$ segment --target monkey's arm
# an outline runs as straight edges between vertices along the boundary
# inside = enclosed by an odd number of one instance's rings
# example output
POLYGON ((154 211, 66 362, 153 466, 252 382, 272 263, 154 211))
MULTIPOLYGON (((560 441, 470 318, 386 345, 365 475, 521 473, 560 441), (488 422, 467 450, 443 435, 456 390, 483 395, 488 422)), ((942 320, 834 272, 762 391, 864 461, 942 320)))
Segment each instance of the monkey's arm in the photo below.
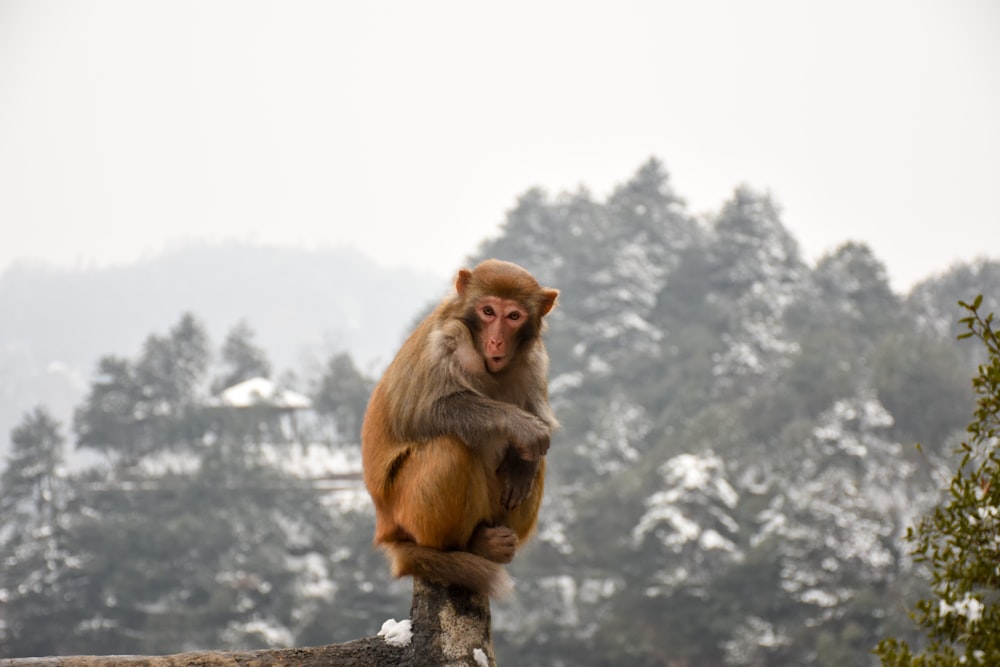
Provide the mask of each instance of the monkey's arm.
POLYGON ((472 391, 460 391, 437 398, 423 415, 416 415, 412 425, 416 438, 423 439, 446 435, 455 435, 472 448, 488 442, 509 442, 523 459, 534 461, 545 455, 549 447, 551 431, 551 426, 538 417, 514 405, 492 399, 472 391))
POLYGON ((524 459, 535 460, 547 453, 551 432, 556 423, 544 398, 544 357, 528 363, 534 371, 523 376, 529 387, 519 389, 530 396, 541 395, 541 401, 529 399, 526 411, 514 403, 491 398, 487 394, 495 388, 476 349, 468 329, 459 320, 451 320, 427 334, 423 345, 412 350, 402 350, 399 356, 409 361, 408 368, 402 367, 385 375, 390 380, 386 390, 389 400, 393 431, 401 441, 422 440, 449 435, 458 437, 470 447, 512 445, 524 459), (532 410, 537 407, 545 408, 536 414, 532 410), (542 401, 545 406, 534 406, 542 401))

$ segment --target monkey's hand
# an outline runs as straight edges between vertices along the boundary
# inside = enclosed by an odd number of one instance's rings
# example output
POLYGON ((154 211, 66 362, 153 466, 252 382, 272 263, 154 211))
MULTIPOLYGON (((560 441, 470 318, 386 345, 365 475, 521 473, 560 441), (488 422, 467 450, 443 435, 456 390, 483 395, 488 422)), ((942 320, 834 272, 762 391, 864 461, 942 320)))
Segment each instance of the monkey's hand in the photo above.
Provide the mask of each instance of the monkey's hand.
POLYGON ((511 435, 510 443, 517 452, 521 459, 528 461, 536 461, 546 454, 550 445, 551 427, 542 420, 531 414, 525 419, 520 421, 519 426, 511 435))
POLYGON ((538 466, 538 460, 530 461, 522 459, 514 448, 509 447, 503 461, 497 470, 497 474, 503 479, 504 485, 500 500, 503 507, 509 511, 514 509, 524 501, 531 491, 538 466))

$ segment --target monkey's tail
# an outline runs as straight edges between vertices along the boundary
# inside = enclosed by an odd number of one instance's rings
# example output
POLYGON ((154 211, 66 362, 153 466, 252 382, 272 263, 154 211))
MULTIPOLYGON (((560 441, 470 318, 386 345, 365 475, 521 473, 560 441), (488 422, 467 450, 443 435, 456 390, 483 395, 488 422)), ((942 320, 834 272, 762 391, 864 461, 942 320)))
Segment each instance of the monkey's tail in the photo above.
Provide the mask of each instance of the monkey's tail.
POLYGON ((392 561, 393 576, 413 576, 444 585, 458 585, 478 593, 483 593, 495 598, 504 598, 512 591, 513 585, 510 577, 503 566, 473 553, 461 551, 444 551, 410 542, 395 542, 383 545, 392 561))

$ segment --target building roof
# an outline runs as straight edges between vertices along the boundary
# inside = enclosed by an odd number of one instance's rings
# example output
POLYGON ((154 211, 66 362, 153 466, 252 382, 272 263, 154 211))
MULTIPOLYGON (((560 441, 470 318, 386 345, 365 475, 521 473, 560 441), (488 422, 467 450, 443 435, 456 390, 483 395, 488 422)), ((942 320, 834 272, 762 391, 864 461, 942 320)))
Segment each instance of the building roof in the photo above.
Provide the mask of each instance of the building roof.
POLYGON ((242 408, 261 405, 289 409, 308 409, 312 407, 312 401, 305 395, 279 387, 276 383, 269 379, 261 377, 254 377, 223 390, 219 396, 219 405, 242 408))

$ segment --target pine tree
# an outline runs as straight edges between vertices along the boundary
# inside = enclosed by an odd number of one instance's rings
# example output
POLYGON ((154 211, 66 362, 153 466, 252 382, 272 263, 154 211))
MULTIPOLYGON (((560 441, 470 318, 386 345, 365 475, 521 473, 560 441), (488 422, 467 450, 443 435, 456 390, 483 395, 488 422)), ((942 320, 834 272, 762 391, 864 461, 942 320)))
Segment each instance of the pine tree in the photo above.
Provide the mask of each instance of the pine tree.
POLYGON ((141 353, 135 361, 111 355, 99 360, 97 378, 83 404, 75 411, 74 428, 78 436, 77 446, 89 448, 119 459, 128 466, 153 453, 194 446, 203 434, 204 425, 197 417, 200 403, 205 397, 204 381, 211 356, 207 334, 202 324, 192 314, 184 314, 167 336, 151 335, 146 339, 141 353))
POLYGON ((337 442, 359 443, 361 426, 368 399, 374 386, 374 382, 360 373, 350 355, 345 352, 334 356, 328 361, 315 396, 314 404, 318 413, 333 418, 337 442))
POLYGON ((885 638, 876 649, 883 665, 921 667, 952 665, 1000 665, 1000 447, 1000 334, 993 327, 993 315, 982 316, 979 311, 983 300, 981 294, 970 304, 959 302, 970 314, 959 322, 969 329, 958 338, 978 337, 986 347, 989 359, 979 366, 979 373, 972 383, 978 398, 973 420, 968 427, 968 440, 961 445, 962 460, 948 489, 946 500, 908 531, 908 539, 914 544, 913 557, 930 568, 933 597, 919 601, 912 616, 927 632, 929 643, 923 651, 915 654, 907 643, 893 638, 885 638))
POLYGON ((167 336, 150 335, 144 345, 142 354, 136 365, 136 374, 153 414, 177 417, 181 411, 203 396, 199 394, 211 356, 207 333, 203 325, 191 313, 185 313, 167 336))
POLYGON ((272 367, 265 351, 256 345, 254 341, 254 332, 246 321, 241 321, 229 332, 223 344, 221 354, 224 370, 213 383, 213 391, 217 393, 231 386, 255 377, 271 377, 272 367))
POLYGON ((713 237, 709 249, 711 298, 719 319, 718 326, 727 350, 715 357, 712 372, 717 381, 719 396, 736 395, 753 396, 764 381, 774 381, 797 348, 784 323, 785 310, 794 300, 798 285, 805 280, 807 273, 796 241, 781 222, 779 209, 768 195, 760 194, 741 186, 724 206, 713 226, 713 237))
POLYGON ((69 488, 63 467, 64 442, 59 423, 43 408, 38 408, 26 415, 11 434, 12 450, 0 481, 0 598, 6 628, 0 635, 0 655, 9 656, 49 655, 60 651, 66 627, 73 624, 73 559, 67 547, 69 488))

